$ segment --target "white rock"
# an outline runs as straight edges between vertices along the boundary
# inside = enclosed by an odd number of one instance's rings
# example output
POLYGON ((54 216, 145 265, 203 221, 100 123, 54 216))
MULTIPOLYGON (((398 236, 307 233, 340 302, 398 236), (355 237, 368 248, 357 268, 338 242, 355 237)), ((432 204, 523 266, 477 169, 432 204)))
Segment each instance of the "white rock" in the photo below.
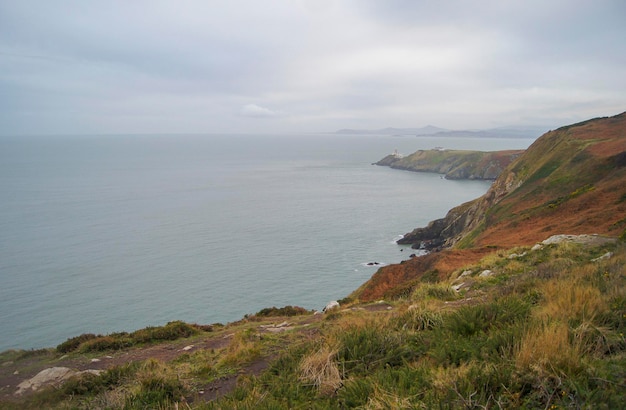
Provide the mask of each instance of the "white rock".
POLYGON ((332 309, 340 307, 340 304, 336 301, 331 301, 324 307, 323 312, 327 312, 332 309))
POLYGON ((603 255, 590 261, 595 262, 609 259, 613 256, 613 252, 608 252, 603 255))
POLYGON ((100 359, 96 358, 92 358, 94 359, 91 359, 91 363, 95 363, 100 362, 100 359))
POLYGON ((188 351, 192 349, 193 349, 194 345, 189 345, 184 347, 180 350, 184 351, 188 351))
POLYGON ((568 241, 573 241, 575 237, 574 235, 567 235, 562 234, 558 235, 553 235, 541 242, 544 245, 556 244, 568 241))
POLYGON ((495 273, 493 271, 489 270, 483 270, 479 275, 479 277, 489 277, 495 275, 495 273))
POLYGON ((527 255, 527 252, 524 252, 520 254, 514 253, 510 254, 508 257, 508 259, 514 259, 523 257, 527 255))
POLYGON ((569 235, 554 235, 543 241, 542 244, 547 245, 552 244, 556 244, 564 242, 571 242, 581 244, 588 244, 599 245, 605 243, 613 243, 618 240, 615 238, 602 237, 596 234, 569 235))
POLYGON ((100 375, 101 370, 97 370, 91 369, 79 372, 66 367, 52 367, 41 371, 32 378, 24 381, 17 385, 18 389, 14 394, 19 396, 29 390, 36 391, 40 389, 41 387, 50 385, 57 386, 61 385, 64 382, 71 377, 86 374, 100 375))
POLYGON ((531 249, 531 251, 537 251, 543 248, 543 245, 539 243, 535 244, 531 249))
POLYGON ((459 292, 459 291, 464 284, 465 283, 459 283, 461 284, 451 286, 451 287, 454 291, 459 292))

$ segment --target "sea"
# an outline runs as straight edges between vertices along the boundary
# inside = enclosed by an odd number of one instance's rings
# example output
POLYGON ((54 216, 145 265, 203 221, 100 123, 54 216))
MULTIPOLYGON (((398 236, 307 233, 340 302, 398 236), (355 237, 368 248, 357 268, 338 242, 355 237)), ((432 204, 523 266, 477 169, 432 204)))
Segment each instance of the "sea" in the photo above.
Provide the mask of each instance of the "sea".
POLYGON ((407 172, 371 164, 396 150, 403 154, 438 146, 453 149, 495 150, 527 148, 535 138, 475 138, 321 134, 241 135, 100 135, 0 136, 0 350, 52 347, 82 333, 104 334, 162 325, 174 320, 203 324, 232 322, 267 307, 293 305, 320 310, 330 301, 346 297, 385 264, 398 263, 416 251, 394 243, 401 235, 444 215, 452 207, 482 195, 489 187, 489 181, 448 181, 438 174, 407 172))

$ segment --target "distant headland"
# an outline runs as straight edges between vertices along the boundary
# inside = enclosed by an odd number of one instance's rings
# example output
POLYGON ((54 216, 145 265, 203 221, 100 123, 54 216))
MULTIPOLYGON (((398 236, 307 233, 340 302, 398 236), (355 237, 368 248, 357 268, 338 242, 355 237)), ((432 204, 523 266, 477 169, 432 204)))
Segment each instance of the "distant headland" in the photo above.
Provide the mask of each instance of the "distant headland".
POLYGON ((522 154, 525 150, 512 150, 488 152, 463 150, 448 150, 440 147, 436 147, 430 150, 420 150, 406 157, 396 152, 387 156, 375 163, 375 165, 386 166, 396 169, 421 172, 432 172, 444 174, 446 179, 466 179, 495 180, 505 168, 522 154))

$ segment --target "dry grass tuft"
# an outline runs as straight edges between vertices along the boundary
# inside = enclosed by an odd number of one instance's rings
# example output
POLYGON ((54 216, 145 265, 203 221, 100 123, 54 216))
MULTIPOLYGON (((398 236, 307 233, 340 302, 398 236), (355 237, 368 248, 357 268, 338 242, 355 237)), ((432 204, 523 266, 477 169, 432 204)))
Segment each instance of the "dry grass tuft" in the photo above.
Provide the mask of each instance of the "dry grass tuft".
POLYGON ((257 335, 247 329, 246 331, 237 332, 233 337, 231 342, 226 349, 226 353, 222 357, 218 364, 219 366, 226 367, 232 366, 235 367, 242 364, 251 362, 262 354, 260 346, 257 342, 257 335))
POLYGON ((515 364, 519 370, 535 372, 541 374, 554 374, 559 375, 563 372, 569 373, 583 366, 580 361, 581 353, 578 344, 570 342, 569 331, 567 324, 559 322, 552 321, 540 323, 530 327, 518 345, 515 352, 515 364))
POLYGON ((342 380, 341 375, 335 360, 338 350, 330 347, 323 347, 317 351, 303 358, 299 365, 300 375, 300 380, 316 387, 321 395, 328 396, 334 395, 338 388, 342 386, 342 380))
POLYGON ((579 282, 575 280, 559 280, 557 281, 550 281, 540 288, 540 290, 544 297, 545 302, 538 313, 539 318, 544 319, 559 319, 567 322, 573 320, 579 322, 591 321, 598 316, 607 312, 608 306, 605 299, 597 288, 579 282))

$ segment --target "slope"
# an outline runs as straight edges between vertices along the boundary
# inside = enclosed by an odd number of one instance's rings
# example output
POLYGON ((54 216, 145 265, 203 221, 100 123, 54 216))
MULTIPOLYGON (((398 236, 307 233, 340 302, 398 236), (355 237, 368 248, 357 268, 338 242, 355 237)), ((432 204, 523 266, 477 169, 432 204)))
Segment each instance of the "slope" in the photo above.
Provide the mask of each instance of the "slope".
POLYGON ((626 112, 615 117, 595 119, 557 129, 544 134, 521 156, 504 170, 485 195, 451 210, 445 218, 433 222, 425 228, 419 228, 404 236, 402 243, 412 243, 418 246, 432 242, 435 246, 468 248, 488 245, 513 246, 536 242, 556 233, 592 233, 619 236, 626 227, 626 112))

